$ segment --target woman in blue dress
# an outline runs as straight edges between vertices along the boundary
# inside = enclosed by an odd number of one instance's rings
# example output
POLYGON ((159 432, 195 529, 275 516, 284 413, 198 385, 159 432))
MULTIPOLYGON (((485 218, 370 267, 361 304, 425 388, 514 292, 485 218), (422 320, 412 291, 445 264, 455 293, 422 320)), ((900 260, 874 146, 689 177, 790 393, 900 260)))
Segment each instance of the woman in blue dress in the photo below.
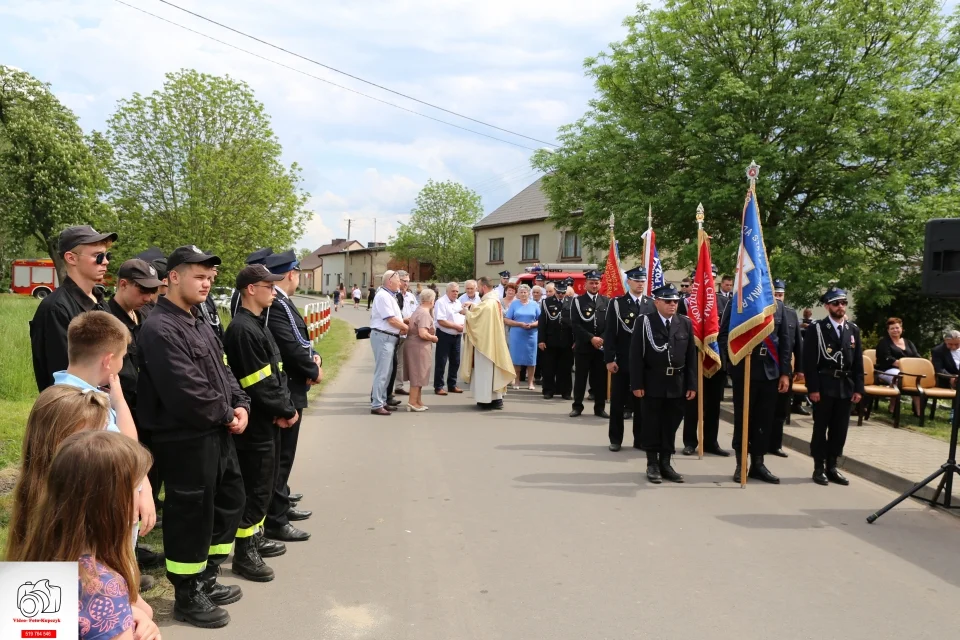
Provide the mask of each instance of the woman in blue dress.
POLYGON ((526 375, 528 382, 528 389, 534 390, 534 370, 536 365, 538 320, 540 313, 540 306, 531 299, 529 285, 523 284, 518 287, 517 296, 506 310, 504 322, 510 329, 508 337, 509 351, 515 367, 515 379, 512 385, 515 389, 519 388, 519 379, 522 366, 527 368, 526 375))

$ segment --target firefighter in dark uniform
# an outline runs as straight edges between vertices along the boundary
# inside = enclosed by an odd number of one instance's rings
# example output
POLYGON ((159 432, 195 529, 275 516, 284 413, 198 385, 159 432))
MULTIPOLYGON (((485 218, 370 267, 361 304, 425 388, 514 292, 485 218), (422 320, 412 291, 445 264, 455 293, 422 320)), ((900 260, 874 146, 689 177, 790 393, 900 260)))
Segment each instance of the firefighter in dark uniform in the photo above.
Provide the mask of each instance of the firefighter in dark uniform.
POLYGON ((282 280, 284 276, 271 274, 264 265, 256 264, 243 268, 236 278, 236 288, 240 293, 241 303, 226 331, 224 346, 229 365, 244 392, 250 397, 251 410, 247 430, 234 437, 246 498, 245 506, 236 535, 236 543, 232 568, 234 572, 252 581, 265 582, 274 579, 274 570, 263 561, 260 547, 266 547, 267 557, 282 555, 286 550, 283 543, 264 539, 258 543, 258 536, 274 491, 276 470, 276 451, 279 446, 281 429, 288 428, 298 421, 299 415, 290 396, 279 350, 266 324, 263 311, 271 306, 275 296, 273 283, 282 280))
POLYGON ((272 273, 285 276, 275 286, 276 297, 266 313, 267 325, 279 348, 291 398, 300 418, 293 426, 281 430, 277 462, 276 482, 267 515, 264 532, 267 538, 284 542, 306 541, 311 535, 289 523, 309 518, 313 512, 293 508, 304 496, 291 493, 288 483, 295 457, 300 427, 304 410, 308 406, 307 393, 310 386, 319 382, 322 375, 322 360, 313 348, 306 325, 296 306, 288 297, 296 292, 299 281, 299 263, 293 250, 269 256, 265 265, 272 273))
POLYGON ((813 404, 814 423, 811 445, 811 455, 814 459, 813 481, 824 486, 831 482, 844 485, 850 484, 837 468, 837 460, 842 453, 846 438, 852 405, 859 403, 864 393, 864 377, 860 328, 845 319, 847 304, 846 292, 841 289, 831 289, 821 299, 828 312, 828 317, 810 324, 804 335, 804 370, 809 399, 813 404))
MULTIPOLYGON (((789 351, 793 358, 793 370, 794 376, 803 379, 802 332, 798 315, 795 309, 784 303, 784 320, 791 343, 789 351)), ((791 394, 789 392, 778 395, 776 405, 773 425, 768 442, 768 453, 785 458, 789 455, 782 449, 783 430, 786 419, 791 409, 790 402, 791 394)), ((774 282, 774 296, 779 300, 784 301, 786 282, 777 278, 774 282)))
POLYGON ((570 368, 568 372, 559 371, 558 376, 557 388, 563 400, 572 400, 573 383, 574 341, 573 322, 572 324, 573 302, 576 297, 573 278, 569 277, 557 283, 557 289, 558 295, 561 299, 561 307, 560 324, 565 337, 564 342, 569 344, 569 358, 570 368), (561 393, 565 389, 568 393, 561 393), (562 380, 558 379, 562 375, 562 380))
POLYGON ((634 448, 640 449, 641 416, 639 411, 634 411, 636 404, 630 386, 630 346, 633 332, 637 323, 642 316, 654 312, 655 308, 653 301, 642 294, 646 279, 646 270, 642 267, 637 267, 626 272, 629 289, 626 294, 614 299, 608 308, 603 353, 606 369, 612 373, 611 380, 609 422, 608 433, 610 451, 620 451, 623 439, 625 419, 632 419, 633 443, 634 448), (625 417, 629 411, 630 418, 625 417))
MULTIPOLYGON (((267 258, 273 254, 273 250, 269 247, 265 247, 257 250, 248 255, 245 260, 245 265, 252 265, 257 264, 264 265, 267 258)), ((240 297, 240 293, 239 289, 235 289, 231 295, 230 308, 231 317, 235 316, 241 304, 240 297)))
POLYGON ((205 629, 228 625, 231 616, 219 606, 235 602, 243 596, 239 587, 222 585, 216 581, 219 568, 231 550, 244 506, 244 491, 233 436, 244 431, 248 420, 249 399, 228 367, 219 339, 198 310, 210 290, 220 259, 191 245, 175 249, 168 258, 170 284, 167 295, 161 298, 142 326, 139 344, 138 414, 142 427, 151 432, 152 446, 159 477, 165 488, 163 540, 168 578, 175 587, 174 618, 205 629))
POLYGON ((601 274, 594 270, 586 273, 586 293, 573 300, 571 317, 574 339, 575 379, 573 405, 569 417, 579 417, 584 409, 583 401, 588 381, 594 396, 594 415, 607 419, 610 417, 605 410, 606 394, 606 369, 602 350, 609 298, 599 294, 599 290, 601 274))
POLYGON ((683 416, 685 403, 695 398, 697 386, 697 355, 691 320, 675 313, 681 296, 671 284, 654 290, 655 311, 640 317, 630 344, 630 384, 634 396, 640 399, 641 423, 640 444, 647 457, 647 479, 658 485, 664 478, 673 482, 683 482, 683 476, 675 471, 670 462, 673 453, 676 434, 683 416))
POLYGON ((727 305, 720 324, 719 342, 721 358, 733 382, 734 426, 732 444, 737 462, 733 478, 734 482, 740 483, 744 383, 750 383, 750 402, 747 446, 751 461, 748 477, 777 485, 781 481, 765 467, 764 456, 768 450, 768 440, 772 427, 778 394, 789 391, 792 366, 790 359, 792 343, 785 317, 784 306, 780 300, 776 300, 773 332, 753 348, 752 352, 735 366, 729 361, 728 342, 733 302, 727 305), (744 380, 746 357, 751 357, 751 378, 748 382, 744 380))
POLYGON ((151 247, 133 257, 144 261, 151 265, 157 271, 157 277, 161 282, 160 286, 149 302, 144 305, 141 310, 144 316, 148 315, 156 305, 158 298, 166 294, 168 282, 167 281, 167 262, 166 256, 158 247, 151 247))
POLYGON ((543 398, 549 400, 558 394, 566 398, 570 397, 571 373, 573 365, 572 334, 563 324, 563 301, 559 292, 561 287, 566 291, 566 285, 562 283, 552 283, 547 285, 548 290, 553 288, 553 293, 542 298, 540 302, 541 311, 538 321, 538 347, 542 355, 542 370, 543 398))

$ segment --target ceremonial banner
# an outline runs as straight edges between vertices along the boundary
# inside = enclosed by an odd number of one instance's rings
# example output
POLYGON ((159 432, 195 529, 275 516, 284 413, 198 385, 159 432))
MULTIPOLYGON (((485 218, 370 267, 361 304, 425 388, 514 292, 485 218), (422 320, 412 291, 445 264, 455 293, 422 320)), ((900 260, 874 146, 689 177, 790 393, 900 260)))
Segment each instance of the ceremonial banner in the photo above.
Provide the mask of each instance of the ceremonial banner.
POLYGON ((690 295, 686 301, 688 316, 692 322, 694 338, 703 362, 703 373, 705 377, 711 377, 720 370, 721 362, 718 342, 719 326, 720 321, 712 269, 712 262, 709 245, 709 239, 704 229, 699 229, 698 234, 699 255, 694 279, 691 285, 690 295))
POLYGON ((656 289, 665 285, 664 273, 655 242, 655 234, 651 226, 642 236, 645 240, 644 251, 644 266, 647 271, 647 278, 644 291, 643 293, 648 296, 652 296, 652 292, 656 289))
POLYGON ((773 317, 776 307, 773 291, 773 285, 763 239, 755 191, 751 187, 746 199, 742 220, 741 241, 737 260, 733 299, 730 303, 730 316, 728 351, 732 363, 737 364, 775 330, 773 317))
POLYGON ((604 273, 600 285, 599 294, 612 298, 621 296, 626 294, 624 286, 622 273, 620 267, 616 243, 611 229, 611 236, 609 252, 604 273))

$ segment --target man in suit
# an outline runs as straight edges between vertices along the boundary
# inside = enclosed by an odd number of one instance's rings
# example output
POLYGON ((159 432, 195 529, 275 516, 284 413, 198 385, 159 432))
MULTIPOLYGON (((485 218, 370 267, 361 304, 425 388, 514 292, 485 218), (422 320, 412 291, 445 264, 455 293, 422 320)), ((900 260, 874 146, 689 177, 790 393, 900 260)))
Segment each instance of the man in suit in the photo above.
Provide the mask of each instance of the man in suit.
POLYGON ((630 384, 634 396, 640 399, 641 421, 640 448, 646 451, 647 463, 646 476, 651 483, 660 484, 663 478, 673 482, 683 482, 683 477, 672 468, 670 460, 674 452, 675 435, 683 416, 684 403, 695 398, 697 389, 697 355, 690 319, 675 314, 680 296, 672 284, 654 290, 656 312, 643 315, 630 346, 630 384))
POLYGON ((593 270, 586 273, 586 292, 573 300, 571 317, 575 344, 574 352, 575 366, 574 400, 569 417, 579 417, 584 409, 583 401, 588 379, 594 395, 594 414, 605 419, 610 418, 605 410, 606 392, 606 372, 603 353, 603 337, 606 324, 606 317, 609 298, 599 294, 601 273, 593 270))
POLYGON ((821 298, 828 312, 828 317, 809 325, 804 336, 804 371, 809 398, 813 404, 814 423, 811 445, 811 455, 814 459, 813 481, 824 486, 832 482, 846 486, 850 483, 838 470, 837 461, 843 450, 849 423, 852 405, 859 403, 864 392, 863 354, 859 327, 846 320, 847 298, 845 290, 833 288, 821 298))
POLYGON ((741 468, 741 456, 744 404, 744 384, 750 384, 750 398, 747 448, 750 454, 749 477, 776 485, 781 481, 765 467, 764 457, 769 448, 767 443, 772 427, 778 394, 786 394, 789 389, 792 367, 790 359, 792 342, 785 319, 784 304, 776 299, 773 333, 754 346, 752 352, 734 366, 729 360, 728 346, 730 325, 733 307, 728 304, 723 315, 718 339, 722 360, 733 382, 734 426, 732 445, 737 462, 733 478, 734 482, 740 482, 741 468), (752 359, 750 380, 745 380, 745 365, 747 356, 752 359))
MULTIPOLYGON (((557 394, 569 399, 570 395, 571 379, 570 373, 573 366, 572 336, 569 330, 563 326, 562 316, 563 310, 563 301, 557 293, 558 284, 550 283, 546 285, 546 296, 540 300, 541 311, 538 321, 538 348, 541 354, 543 394, 544 399, 550 400, 557 394)), ((566 285, 561 283, 562 289, 566 291, 566 285)))
MULTIPOLYGON (((782 449, 783 430, 786 419, 791 409, 789 388, 787 393, 780 393, 777 397, 773 423, 768 441, 768 452, 773 455, 785 458, 789 455, 782 449)), ((787 334, 791 343, 788 352, 792 355, 794 364, 793 372, 801 382, 803 378, 802 339, 802 331, 797 311, 784 303, 784 322, 787 328, 787 334)), ((780 279, 774 279, 774 295, 777 300, 784 301, 786 282, 780 279)), ((802 398, 794 397, 794 403, 798 400, 802 402, 802 398)))
POLYGON ((943 343, 933 348, 931 358, 935 371, 938 375, 937 380, 937 387, 957 389, 957 378, 948 376, 957 376, 960 372, 960 331, 954 330, 947 330, 943 336, 943 343))
POLYGON ((624 295, 614 299, 608 309, 607 320, 603 343, 603 355, 607 370, 612 374, 611 381, 609 420, 608 434, 610 451, 620 451, 623 439, 627 411, 631 414, 634 448, 640 449, 641 416, 639 411, 635 411, 634 400, 630 387, 630 345, 636 325, 641 317, 655 311, 654 301, 642 294, 646 279, 646 271, 642 266, 627 271, 628 292, 624 295))

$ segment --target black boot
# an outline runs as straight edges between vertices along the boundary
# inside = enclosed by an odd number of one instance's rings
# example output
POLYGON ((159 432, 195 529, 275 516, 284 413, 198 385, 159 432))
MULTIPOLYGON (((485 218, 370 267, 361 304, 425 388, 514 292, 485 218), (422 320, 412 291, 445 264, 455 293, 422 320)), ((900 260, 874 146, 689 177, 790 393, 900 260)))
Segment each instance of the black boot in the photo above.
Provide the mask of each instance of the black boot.
POLYGON ((732 478, 735 483, 741 483, 742 481, 741 475, 742 473, 741 457, 738 454, 736 457, 737 461, 735 470, 732 478))
POLYGON ((287 550, 284 543, 277 541, 268 539, 264 536, 262 531, 258 531, 254 536, 256 546, 261 558, 268 558, 277 557, 285 554, 287 550))
POLYGON ((827 462, 827 466, 826 475, 830 482, 845 486, 849 485, 849 481, 845 476, 841 474, 837 467, 837 458, 830 458, 827 462))
POLYGON ((230 616, 228 612, 213 603, 205 591, 200 576, 191 576, 182 578, 175 587, 175 599, 173 613, 174 619, 202 628, 218 628, 226 626, 230 621, 230 616))
POLYGON ((812 478, 814 482, 819 485, 826 486, 829 484, 827 476, 825 472, 825 461, 822 459, 815 459, 815 466, 812 478))
POLYGON ((769 471, 765 466, 764 461, 764 456, 760 455, 753 455, 751 458, 751 464, 747 475, 751 478, 760 480, 772 484, 780 484, 780 479, 769 471))
POLYGON ((659 457, 659 467, 662 478, 675 483, 683 483, 684 479, 682 475, 675 471, 672 467, 670 463, 671 454, 667 453, 661 453, 659 457))
POLYGON ((207 566, 201 574, 201 584, 204 592, 216 606, 222 606, 235 603, 241 599, 243 594, 241 588, 235 585, 229 586, 217 582, 217 577, 220 572, 220 566, 208 562, 207 566))
POLYGON ((657 453, 647 451, 647 465, 646 474, 647 478, 651 483, 658 484, 662 483, 662 478, 659 465, 657 453))
POLYGON ((255 541, 252 536, 245 538, 236 538, 232 568, 233 572, 249 580, 256 582, 268 582, 273 580, 275 576, 274 570, 265 563, 257 550, 255 541))

